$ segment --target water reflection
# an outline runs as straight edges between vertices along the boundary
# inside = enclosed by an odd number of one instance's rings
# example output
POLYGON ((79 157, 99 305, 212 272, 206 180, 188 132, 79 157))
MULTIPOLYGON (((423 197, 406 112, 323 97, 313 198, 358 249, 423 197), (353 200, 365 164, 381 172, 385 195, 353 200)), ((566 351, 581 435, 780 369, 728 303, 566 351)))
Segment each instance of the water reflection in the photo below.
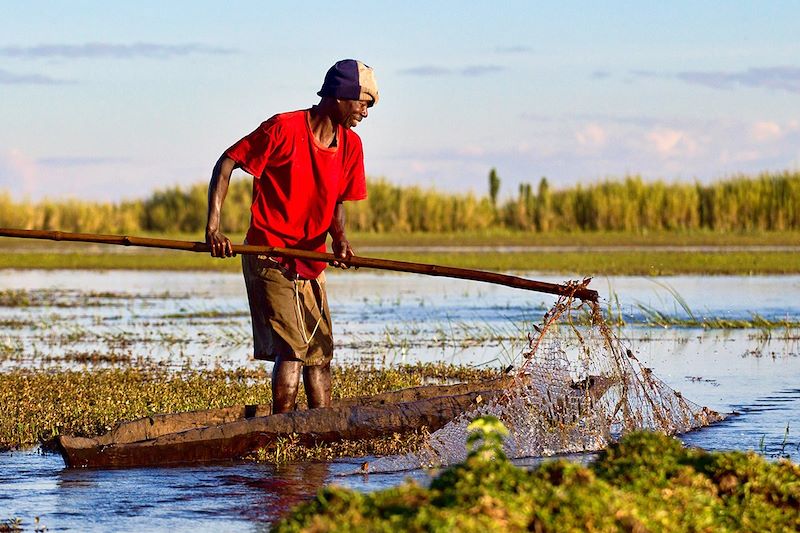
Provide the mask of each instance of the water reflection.
POLYGON ((311 499, 323 485, 333 483, 361 490, 375 490, 394 486, 409 476, 426 483, 428 476, 422 471, 371 476, 353 475, 361 461, 340 460, 329 463, 301 463, 276 466, 247 463, 230 463, 198 467, 138 468, 119 470, 66 470, 59 456, 50 454, 4 452, 0 457, 0 517, 18 516, 31 523, 32 517, 40 515, 47 530, 104 531, 131 531, 172 530, 178 531, 267 530, 269 525, 298 503, 311 499))
POLYGON ((266 468, 250 475, 238 474, 220 477, 219 481, 223 484, 242 488, 250 493, 247 505, 238 507, 242 517, 261 522, 271 521, 283 515, 294 506, 311 498, 326 482, 330 473, 330 466, 326 463, 315 462, 287 464, 266 468))
MULTIPOLYGON (((49 471, 56 481, 55 487, 28 490, 28 507, 48 516, 62 526, 83 524, 75 529, 133 531, 149 530, 156 523, 159 529, 170 528, 217 531, 221 523, 237 529, 255 524, 269 524, 298 503, 310 499, 327 481, 330 475, 330 465, 323 463, 304 463, 279 466, 235 463, 221 465, 172 468, 140 468, 120 470, 72 470, 60 469, 49 471)), ((6 487, 0 484, 0 503, 6 487)), ((24 516, 24 507, 15 512, 24 516)), ((20 467, 24 457, 15 466, 20 467)))

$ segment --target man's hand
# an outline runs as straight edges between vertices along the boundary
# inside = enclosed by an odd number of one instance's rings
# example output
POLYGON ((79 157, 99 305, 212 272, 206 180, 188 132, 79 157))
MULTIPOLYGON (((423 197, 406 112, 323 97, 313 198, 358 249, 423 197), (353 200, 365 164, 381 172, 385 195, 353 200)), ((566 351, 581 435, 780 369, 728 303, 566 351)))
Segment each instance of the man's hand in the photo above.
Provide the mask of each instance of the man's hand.
MULTIPOLYGON (((332 252, 337 258, 345 260, 349 259, 355 254, 348 240, 342 234, 342 236, 332 241, 332 252)), ((333 261, 331 264, 332 266, 344 269, 348 269, 350 265, 337 261, 333 261)))
MULTIPOLYGON (((335 206, 331 223, 328 231, 332 238, 332 251, 334 255, 338 259, 346 260, 355 255, 351 246, 345 235, 345 212, 342 202, 337 202, 335 206)), ((332 266, 344 269, 349 268, 349 265, 343 263, 335 260, 331 262, 332 266)))
POLYGON ((229 238, 223 234, 218 230, 211 230, 207 229, 206 234, 206 243, 211 246, 211 256, 221 258, 234 256, 235 255, 232 244, 229 238))

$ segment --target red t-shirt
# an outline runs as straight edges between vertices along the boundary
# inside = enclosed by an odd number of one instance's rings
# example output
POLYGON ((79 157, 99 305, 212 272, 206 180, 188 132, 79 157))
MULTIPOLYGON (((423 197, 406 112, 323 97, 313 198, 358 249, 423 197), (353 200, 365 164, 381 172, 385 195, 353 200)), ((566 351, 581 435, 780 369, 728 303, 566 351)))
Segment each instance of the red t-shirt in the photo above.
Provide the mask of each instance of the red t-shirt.
MULTIPOLYGON (((335 204, 347 200, 360 200, 366 198, 366 184, 361 140, 355 132, 343 127, 338 127, 337 146, 332 148, 321 146, 312 133, 308 118, 308 109, 275 115, 227 150, 225 155, 237 162, 239 166, 254 177, 250 227, 247 234, 248 244, 293 248, 324 252, 327 233, 331 223, 335 204)), ((327 266, 324 262, 286 259, 281 262, 304 278, 315 279, 327 266)))

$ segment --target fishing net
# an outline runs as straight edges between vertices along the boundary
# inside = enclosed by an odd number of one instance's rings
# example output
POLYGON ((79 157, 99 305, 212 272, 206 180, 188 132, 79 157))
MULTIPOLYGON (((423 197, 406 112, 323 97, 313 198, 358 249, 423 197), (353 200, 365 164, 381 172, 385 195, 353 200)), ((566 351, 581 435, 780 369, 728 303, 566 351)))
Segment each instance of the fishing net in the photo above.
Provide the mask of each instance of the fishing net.
MULTIPOLYGON (((402 457, 384 458, 370 464, 370 471, 390 470, 452 464, 466 459, 467 425, 478 416, 493 415, 502 421, 510 431, 503 445, 510 458, 543 456, 599 450, 626 433, 636 430, 652 430, 672 434, 682 433, 724 419, 723 415, 688 400, 657 377, 637 359, 631 349, 625 346, 606 321, 598 303, 579 300, 571 295, 561 296, 529 337, 529 346, 514 377, 514 386, 490 396, 473 410, 463 414, 432 434, 419 452, 402 457)), ((570 283, 572 289, 585 288, 590 279, 570 283)))

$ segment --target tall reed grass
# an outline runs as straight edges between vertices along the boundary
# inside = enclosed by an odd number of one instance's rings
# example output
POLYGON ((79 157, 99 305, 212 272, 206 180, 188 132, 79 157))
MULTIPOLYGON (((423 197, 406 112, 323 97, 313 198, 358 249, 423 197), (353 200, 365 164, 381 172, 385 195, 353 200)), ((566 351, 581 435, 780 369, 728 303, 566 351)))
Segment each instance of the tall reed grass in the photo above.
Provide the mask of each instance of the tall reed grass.
MULTIPOLYGON (((347 204, 348 228, 365 233, 408 233, 473 232, 494 229, 537 232, 590 232, 605 231, 626 232, 711 230, 716 231, 775 231, 800 230, 800 172, 764 173, 755 176, 738 175, 711 184, 643 180, 639 175, 554 190, 545 177, 534 187, 529 183, 520 184, 517 195, 501 203, 496 200, 497 176, 484 197, 470 193, 449 193, 418 187, 401 187, 382 179, 370 180, 368 201, 347 204)), ((0 226, 87 232, 157 232, 161 233, 200 232, 204 230, 207 206, 206 184, 202 183, 186 188, 174 187, 154 192, 147 199, 108 203, 73 200, 15 201, 6 193, 0 193, 0 226)), ((223 211, 223 230, 232 233, 243 233, 249 224, 250 180, 237 179, 232 182, 223 211)))

